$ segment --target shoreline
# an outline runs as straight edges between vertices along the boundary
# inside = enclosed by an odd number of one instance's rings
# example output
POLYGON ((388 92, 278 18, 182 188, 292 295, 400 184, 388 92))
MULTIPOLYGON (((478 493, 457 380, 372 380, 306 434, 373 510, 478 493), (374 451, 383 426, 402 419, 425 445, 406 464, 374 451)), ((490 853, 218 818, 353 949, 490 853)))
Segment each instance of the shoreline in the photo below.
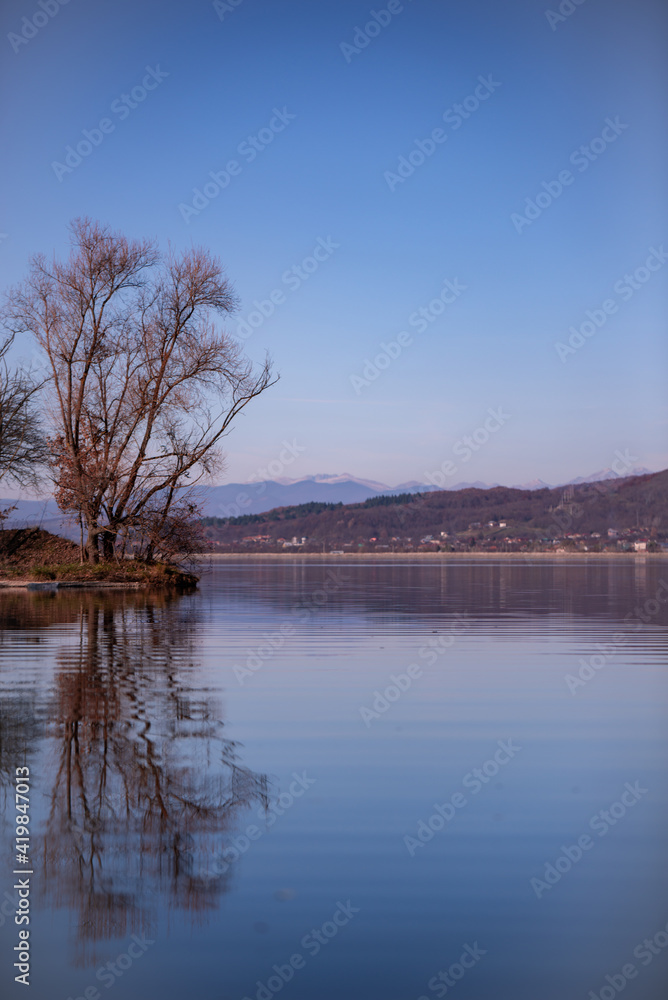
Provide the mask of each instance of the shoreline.
POLYGON ((134 590, 147 589, 145 584, 135 581, 128 582, 82 581, 38 581, 26 579, 22 580, 16 580, 0 579, 0 590, 13 589, 25 589, 39 591, 55 591, 63 589, 130 589, 134 590))
POLYGON ((491 560, 504 559, 525 561, 529 559, 543 560, 548 559, 562 560, 567 559, 579 560, 586 559, 668 559, 668 552, 564 552, 560 553, 538 552, 414 552, 346 553, 340 556, 329 553, 255 553, 212 553, 194 557, 193 561, 200 566, 208 562, 278 560, 345 562, 365 560, 413 559, 432 561, 455 561, 464 559, 491 560))

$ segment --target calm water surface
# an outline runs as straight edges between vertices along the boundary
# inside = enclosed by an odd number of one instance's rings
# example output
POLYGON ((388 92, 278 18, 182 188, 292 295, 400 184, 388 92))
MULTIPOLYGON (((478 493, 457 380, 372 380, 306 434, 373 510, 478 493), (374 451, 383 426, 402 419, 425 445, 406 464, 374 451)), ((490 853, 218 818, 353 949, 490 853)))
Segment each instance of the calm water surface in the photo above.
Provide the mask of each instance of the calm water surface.
POLYGON ((666 671, 668 560, 633 557, 607 560, 402 562, 217 562, 194 594, 172 598, 129 593, 0 593, 0 779, 4 812, 0 864, 0 979, 2 996, 52 1000, 105 997, 222 1000, 339 1000, 406 1000, 450 996, 463 1000, 588 1000, 592 997, 664 1000, 668 993, 668 869, 664 859, 668 814, 668 675, 666 671), (14 775, 17 766, 30 768, 30 991, 15 982, 14 775))

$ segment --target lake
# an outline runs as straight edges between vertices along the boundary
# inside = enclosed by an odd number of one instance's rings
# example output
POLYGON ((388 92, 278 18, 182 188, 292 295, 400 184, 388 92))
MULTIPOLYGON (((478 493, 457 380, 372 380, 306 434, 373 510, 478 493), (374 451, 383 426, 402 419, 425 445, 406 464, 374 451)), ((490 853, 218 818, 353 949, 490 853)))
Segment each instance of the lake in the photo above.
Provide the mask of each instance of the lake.
POLYGON ((3 792, 0 953, 2 996, 49 1000, 85 998, 249 1000, 415 1000, 452 995, 460 1000, 610 1000, 619 993, 637 1000, 665 1000, 668 977, 668 869, 664 856, 668 813, 668 559, 631 556, 614 558, 303 560, 213 561, 196 593, 173 597, 114 591, 0 592, 0 777, 3 792), (30 993, 14 980, 27 953, 30 993), (17 814, 22 822, 20 848, 14 840, 17 814), (15 813, 15 793, 31 808, 15 813))

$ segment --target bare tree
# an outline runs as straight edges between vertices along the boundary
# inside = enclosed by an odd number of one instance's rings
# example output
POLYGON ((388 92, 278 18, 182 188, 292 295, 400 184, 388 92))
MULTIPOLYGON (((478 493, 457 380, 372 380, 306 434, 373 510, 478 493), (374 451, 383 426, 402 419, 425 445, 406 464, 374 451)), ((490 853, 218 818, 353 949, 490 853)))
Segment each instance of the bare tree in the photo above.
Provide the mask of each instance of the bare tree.
POLYGON ((215 317, 232 312, 237 302, 219 261, 206 250, 194 248, 181 254, 161 254, 151 241, 133 241, 87 218, 71 223, 71 254, 65 262, 34 256, 27 280, 9 294, 5 323, 15 332, 31 332, 45 352, 51 375, 52 415, 56 429, 49 441, 57 501, 62 510, 79 513, 87 530, 86 550, 89 561, 112 557, 119 532, 131 537, 146 559, 155 556, 161 538, 169 536, 170 514, 177 505, 179 525, 190 504, 194 522, 197 507, 192 488, 221 467, 221 442, 239 411, 274 382, 269 359, 258 369, 243 355, 239 345, 216 327, 215 317))
POLYGON ((36 394, 42 385, 28 368, 10 368, 6 357, 15 338, 11 335, 0 344, 0 479, 19 487, 36 488, 39 484, 48 453, 35 402, 36 394))

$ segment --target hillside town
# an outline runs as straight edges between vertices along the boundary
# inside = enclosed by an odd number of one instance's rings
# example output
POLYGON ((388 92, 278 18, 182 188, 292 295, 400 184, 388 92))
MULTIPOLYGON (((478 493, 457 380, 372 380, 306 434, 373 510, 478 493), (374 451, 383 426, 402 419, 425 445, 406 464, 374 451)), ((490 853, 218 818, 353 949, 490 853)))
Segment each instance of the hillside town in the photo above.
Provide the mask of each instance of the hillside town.
POLYGON ((321 542, 304 536, 278 537, 274 540, 267 534, 246 535, 237 540, 222 542, 210 537, 206 539, 209 552, 227 553, 242 552, 277 552, 328 553, 334 555, 344 555, 348 553, 401 552, 543 552, 557 554, 580 552, 634 553, 668 551, 668 539, 658 538, 655 529, 648 526, 631 529, 610 529, 604 534, 599 532, 581 533, 573 532, 552 538, 512 533, 505 522, 472 522, 466 531, 454 534, 444 531, 419 537, 406 536, 376 537, 341 541, 321 542))

